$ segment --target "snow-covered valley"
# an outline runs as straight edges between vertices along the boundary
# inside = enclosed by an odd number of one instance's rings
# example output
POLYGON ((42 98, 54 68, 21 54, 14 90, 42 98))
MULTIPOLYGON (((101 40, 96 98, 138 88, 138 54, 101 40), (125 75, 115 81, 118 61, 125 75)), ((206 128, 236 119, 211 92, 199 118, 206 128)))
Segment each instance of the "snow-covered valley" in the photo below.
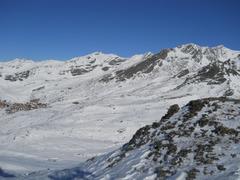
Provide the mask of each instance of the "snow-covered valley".
MULTIPOLYGON (((203 47, 193 44, 187 44, 175 48, 165 49, 156 54, 149 53, 142 55, 136 55, 130 58, 125 58, 110 54, 104 54, 98 52, 81 57, 77 57, 65 62, 51 60, 38 62, 27 60, 18 59, 0 64, 0 167, 6 171, 21 174, 37 171, 50 171, 74 167, 88 159, 103 154, 110 153, 129 141, 137 130, 146 125, 160 120, 171 105, 177 104, 181 107, 185 105, 191 100, 210 97, 227 97, 240 99, 240 51, 234 51, 222 46, 212 47, 203 47), (39 102, 35 106, 34 101, 39 102), (47 106, 39 106, 40 103, 47 106)), ((96 166, 100 166, 98 161, 96 166)))

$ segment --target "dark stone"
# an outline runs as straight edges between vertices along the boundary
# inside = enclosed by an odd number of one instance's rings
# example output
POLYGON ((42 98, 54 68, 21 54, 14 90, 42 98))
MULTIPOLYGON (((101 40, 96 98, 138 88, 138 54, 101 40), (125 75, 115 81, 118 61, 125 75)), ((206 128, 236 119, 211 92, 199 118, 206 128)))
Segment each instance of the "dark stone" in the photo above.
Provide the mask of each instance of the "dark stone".
POLYGON ((104 71, 108 71, 109 69, 109 67, 103 67, 102 70, 104 71))
POLYGON ((112 60, 107 64, 112 65, 117 65, 121 64, 122 61, 123 63, 123 59, 116 58, 112 60))
POLYGON ((196 179, 196 176, 198 172, 201 172, 195 168, 194 168, 192 169, 191 170, 187 172, 187 175, 186 180, 192 180, 196 179))
POLYGON ((9 102, 8 104, 5 100, 3 101, 0 100, 0 109, 1 109, 5 108, 9 106, 9 102))
POLYGON ((205 105, 206 103, 207 105, 207 101, 205 100, 194 100, 190 101, 187 105, 189 108, 189 112, 192 113, 198 112, 202 110, 202 109, 205 105))
POLYGON ((168 119, 174 115, 174 114, 178 112, 180 108, 179 108, 178 104, 173 104, 175 105, 170 106, 167 112, 162 118, 162 120, 168 119))
POLYGON ((204 126, 208 125, 209 121, 210 120, 206 117, 202 117, 199 121, 198 119, 198 122, 197 122, 200 127, 204 127, 204 126))
POLYGON ((110 75, 106 76, 102 79, 100 81, 104 82, 108 82, 112 79, 116 79, 118 81, 124 81, 124 80, 132 78, 135 75, 140 72, 141 73, 147 74, 151 72, 158 63, 162 60, 166 58, 169 51, 168 49, 164 49, 158 53, 147 58, 143 61, 135 65, 123 70, 120 70, 116 71, 115 76, 112 78, 108 78, 112 76, 110 75))
POLYGON ((150 126, 146 125, 148 126, 145 126, 141 128, 138 130, 137 131, 133 136, 133 138, 129 141, 128 146, 139 147, 149 141, 149 139, 148 135, 150 134, 149 129, 150 131, 150 126))
POLYGON ((157 128, 161 125, 160 124, 159 122, 155 122, 152 124, 152 128, 156 129, 157 128))
POLYGON ((239 132, 236 130, 232 128, 225 127, 221 125, 221 126, 216 127, 212 132, 217 133, 215 134, 223 136, 226 135, 231 135, 238 136, 239 132))
POLYGON ((32 90, 34 93, 34 91, 38 91, 44 89, 45 87, 46 86, 42 86, 38 88, 32 90))
POLYGON ((189 74, 189 70, 187 69, 184 70, 177 74, 177 77, 180 78, 188 74, 189 74))
POLYGON ((84 74, 88 72, 90 72, 85 69, 81 68, 79 69, 72 69, 71 72, 72 76, 75 76, 84 74))
POLYGON ((234 90, 233 89, 229 89, 225 91, 224 96, 233 96, 234 94, 234 90))
POLYGON ((156 168, 154 172, 157 176, 158 178, 157 179, 161 180, 165 180, 166 178, 167 177, 173 175, 174 173, 169 170, 165 170, 161 167, 157 167, 159 168, 156 168))
POLYGON ((19 72, 21 73, 16 73, 13 75, 7 75, 5 76, 5 80, 12 81, 12 82, 17 81, 23 81, 23 79, 27 79, 29 77, 30 73, 30 72, 28 69, 27 71, 19 72))
POLYGON ((80 103, 77 101, 73 101, 75 102, 71 102, 76 105, 80 103))
POLYGON ((111 75, 113 74, 106 74, 108 75, 104 75, 102 79, 99 80, 99 82, 105 82, 106 83, 115 78, 111 75))
POLYGON ((10 114, 15 113, 19 111, 28 111, 41 108, 46 108, 47 106, 48 105, 44 103, 40 103, 39 100, 40 99, 35 99, 33 100, 29 101, 31 102, 21 103, 17 103, 9 104, 9 105, 6 110, 6 112, 10 114))
POLYGON ((220 171, 225 171, 227 169, 223 166, 225 165, 217 165, 217 169, 220 171))

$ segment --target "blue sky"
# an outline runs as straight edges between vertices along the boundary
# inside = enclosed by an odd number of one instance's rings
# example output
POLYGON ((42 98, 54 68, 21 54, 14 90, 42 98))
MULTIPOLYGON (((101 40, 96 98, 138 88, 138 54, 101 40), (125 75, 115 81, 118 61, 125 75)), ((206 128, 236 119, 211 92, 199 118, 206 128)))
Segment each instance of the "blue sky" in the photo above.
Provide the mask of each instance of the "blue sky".
POLYGON ((8 60, 18 57, 38 60, 43 59, 57 59, 64 60, 76 56, 84 55, 96 51, 101 51, 107 53, 113 53, 123 56, 129 56, 150 51, 157 52, 162 48, 173 47, 182 44, 192 42, 201 45, 212 46, 223 44, 227 47, 240 50, 240 0, 0 0, 0 60, 8 60))

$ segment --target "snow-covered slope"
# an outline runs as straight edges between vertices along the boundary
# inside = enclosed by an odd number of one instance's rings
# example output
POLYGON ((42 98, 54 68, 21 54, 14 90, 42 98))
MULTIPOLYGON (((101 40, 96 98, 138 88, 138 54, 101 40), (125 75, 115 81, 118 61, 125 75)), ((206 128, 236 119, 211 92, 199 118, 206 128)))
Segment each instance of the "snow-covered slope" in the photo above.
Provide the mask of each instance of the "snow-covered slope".
POLYGON ((210 98, 191 101, 185 106, 180 109, 177 104, 171 106, 165 116, 162 117, 160 121, 154 123, 143 127, 137 131, 129 142, 124 145, 119 149, 108 154, 93 158, 75 168, 52 172, 40 172, 21 177, 21 178, 58 179, 143 179, 233 179, 239 179, 240 151, 239 139, 240 133, 239 111, 240 107, 240 100, 230 99, 222 97, 220 98, 210 98))
POLYGON ((221 46, 211 48, 203 47, 193 44, 188 44, 171 49, 165 49, 156 54, 149 53, 142 55, 137 55, 130 58, 123 58, 112 54, 94 53, 86 56, 74 58, 66 62, 56 61, 48 61, 36 62, 18 59, 0 64, 0 126, 0 166, 6 170, 24 172, 39 170, 64 168, 75 165, 89 158, 106 152, 110 152, 128 141, 138 128, 158 120, 165 114, 169 106, 178 103, 181 107, 191 100, 206 97, 229 96, 235 98, 240 98, 240 69, 239 65, 240 59, 240 52, 231 50, 221 46))

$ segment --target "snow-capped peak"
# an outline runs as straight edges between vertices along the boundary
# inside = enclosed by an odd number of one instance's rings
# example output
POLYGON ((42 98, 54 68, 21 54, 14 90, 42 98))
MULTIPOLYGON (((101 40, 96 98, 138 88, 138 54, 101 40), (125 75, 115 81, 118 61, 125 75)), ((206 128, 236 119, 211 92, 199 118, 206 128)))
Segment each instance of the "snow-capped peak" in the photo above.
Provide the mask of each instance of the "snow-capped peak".
POLYGON ((18 65, 26 63, 33 63, 33 61, 29 59, 21 58, 16 58, 14 59, 9 61, 5 61, 2 63, 8 64, 17 65, 18 63, 18 65))

